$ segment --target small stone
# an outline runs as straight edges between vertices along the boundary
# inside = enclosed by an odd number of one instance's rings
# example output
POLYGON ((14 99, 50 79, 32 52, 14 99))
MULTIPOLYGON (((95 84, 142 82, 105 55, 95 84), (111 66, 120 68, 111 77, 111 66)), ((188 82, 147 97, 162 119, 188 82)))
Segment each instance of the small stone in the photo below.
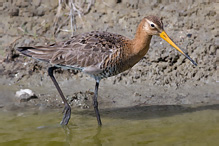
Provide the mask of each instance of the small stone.
POLYGON ((33 90, 27 89, 20 89, 20 90, 16 92, 15 96, 19 99, 20 102, 26 102, 32 99, 33 98, 37 98, 37 96, 31 91, 33 90))

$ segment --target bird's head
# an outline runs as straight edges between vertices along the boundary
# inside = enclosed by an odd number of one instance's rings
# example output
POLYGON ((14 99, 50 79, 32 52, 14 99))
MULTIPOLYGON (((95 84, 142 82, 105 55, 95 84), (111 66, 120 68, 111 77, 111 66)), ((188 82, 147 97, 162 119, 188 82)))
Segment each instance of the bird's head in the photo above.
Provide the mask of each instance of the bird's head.
POLYGON ((143 32, 144 30, 146 34, 147 32, 147 35, 157 35, 159 36, 166 41, 171 45, 178 51, 191 61, 193 64, 197 66, 197 64, 181 49, 174 43, 166 33, 163 28, 163 24, 161 19, 155 16, 149 16, 145 17, 143 22, 144 22, 143 28, 143 32))
POLYGON ((160 18, 159 18, 155 16, 148 16, 144 18, 144 22, 143 29, 148 35, 159 35, 162 31, 163 33, 163 24, 160 18))

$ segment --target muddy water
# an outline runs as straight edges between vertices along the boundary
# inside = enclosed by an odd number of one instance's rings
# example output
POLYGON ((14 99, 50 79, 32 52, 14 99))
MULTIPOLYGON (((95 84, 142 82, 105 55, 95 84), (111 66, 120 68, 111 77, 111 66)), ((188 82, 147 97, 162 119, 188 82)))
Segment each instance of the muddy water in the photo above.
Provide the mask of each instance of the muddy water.
POLYGON ((92 110, 74 110, 71 121, 67 127, 62 127, 58 124, 62 116, 59 110, 44 111, 38 112, 34 111, 22 112, 8 112, 0 111, 0 145, 78 145, 134 145, 138 144, 159 145, 219 145, 219 112, 218 114, 219 106, 217 105, 207 105, 209 106, 195 107, 169 106, 152 106, 110 109, 102 109, 102 120, 104 125, 100 128, 98 128, 97 123, 92 110))

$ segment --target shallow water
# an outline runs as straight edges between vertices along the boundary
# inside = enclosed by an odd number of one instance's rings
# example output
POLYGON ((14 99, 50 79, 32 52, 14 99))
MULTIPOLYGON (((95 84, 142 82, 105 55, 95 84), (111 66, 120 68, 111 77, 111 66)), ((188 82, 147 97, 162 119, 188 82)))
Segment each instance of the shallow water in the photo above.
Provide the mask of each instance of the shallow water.
POLYGON ((101 113, 103 125, 101 128, 98 128, 97 123, 92 110, 74 110, 69 125, 65 127, 60 126, 59 123, 62 117, 60 110, 40 111, 29 111, 21 112, 23 111, 10 112, 0 111, 0 145, 49 145, 53 146, 58 145, 138 145, 136 144, 145 145, 209 145, 213 146, 219 144, 219 112, 218 114, 219 105, 207 105, 209 106, 196 107, 170 106, 152 106, 111 109, 101 109, 101 113))

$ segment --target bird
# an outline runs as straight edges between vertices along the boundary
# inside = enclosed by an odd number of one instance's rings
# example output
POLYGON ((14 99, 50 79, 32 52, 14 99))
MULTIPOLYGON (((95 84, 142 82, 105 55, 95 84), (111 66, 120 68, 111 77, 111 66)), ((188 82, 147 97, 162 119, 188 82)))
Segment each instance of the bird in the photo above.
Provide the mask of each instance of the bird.
POLYGON ((94 78, 96 83, 94 92, 93 101, 93 105, 98 124, 100 126, 102 125, 98 105, 98 92, 99 84, 101 79, 111 77, 123 72, 131 68, 143 58, 146 54, 148 52, 152 36, 155 35, 159 36, 166 41, 173 47, 188 59, 197 67, 197 63, 193 60, 181 49, 171 40, 164 30, 162 21, 158 16, 149 15, 142 19, 137 27, 136 33, 133 39, 130 39, 122 35, 108 32, 104 31, 93 31, 76 35, 69 38, 69 39, 49 45, 45 46, 19 47, 16 48, 20 53, 24 55, 43 62, 50 64, 48 68, 48 74, 54 84, 64 103, 63 118, 60 124, 63 125, 68 125, 71 115, 71 108, 66 99, 53 73, 57 68, 77 70, 87 74, 94 78))

